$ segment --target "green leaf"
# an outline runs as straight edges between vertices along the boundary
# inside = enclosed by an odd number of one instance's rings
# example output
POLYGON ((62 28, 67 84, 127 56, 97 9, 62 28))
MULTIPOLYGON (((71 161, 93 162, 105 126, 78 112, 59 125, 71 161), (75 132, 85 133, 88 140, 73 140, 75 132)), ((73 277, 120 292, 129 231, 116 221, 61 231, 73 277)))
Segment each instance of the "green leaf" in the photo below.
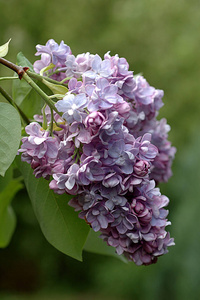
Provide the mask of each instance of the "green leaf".
POLYGON ((49 182, 42 178, 36 179, 31 168, 27 163, 21 162, 19 156, 16 161, 21 172, 24 177, 25 184, 30 198, 33 206, 34 211, 40 225, 42 231, 47 240, 56 248, 67 255, 72 257, 78 260, 82 261, 82 250, 89 231, 89 226, 82 220, 78 218, 78 213, 74 212, 74 209, 68 205, 68 202, 72 196, 67 194, 61 195, 56 195, 53 191, 49 189, 49 182))
POLYGON ((21 109, 29 119, 32 119, 35 114, 41 114, 41 110, 44 104, 44 102, 40 96, 35 90, 31 89, 30 91, 23 100, 19 98, 17 99, 15 99, 15 101, 19 106, 21 109))
POLYGON ((3 45, 1 46, 0 47, 0 57, 5 57, 7 55, 9 47, 9 44, 11 40, 10 38, 9 41, 3 45))
POLYGON ((88 235, 88 237, 84 246, 84 250, 90 252, 103 255, 112 256, 123 261, 127 263, 127 261, 125 257, 121 255, 119 257, 119 255, 115 253, 115 248, 112 247, 107 245, 107 243, 100 238, 99 237, 100 233, 99 232, 95 232, 91 229, 88 235))
MULTIPOLYGON (((15 80, 13 81, 12 90, 12 97, 15 102, 20 106, 26 97, 28 96, 32 89, 30 85, 23 79, 19 80, 15 80)), ((29 105, 30 107, 30 102, 29 105)))
MULTIPOLYGON (((41 110, 44 104, 44 102, 39 94, 23 79, 19 80, 15 80, 13 81, 12 92, 12 96, 14 100, 16 103, 26 115, 29 119, 33 118, 34 114, 41 114, 41 110)), ((32 72, 33 70, 33 66, 25 56, 20 51, 17 56, 17 64, 22 66, 23 67, 29 67, 32 72)), ((47 87, 39 82, 35 82, 42 88, 45 93, 47 88, 47 87)))
POLYGON ((16 224, 16 218, 13 210, 10 204, 11 201, 15 195, 23 186, 17 179, 14 179, 9 182, 5 188, 0 194, 0 247, 2 248, 6 247, 9 243, 13 234, 16 224))
POLYGON ((16 156, 20 141, 21 137, 21 124, 20 117, 18 113, 14 107, 9 104, 5 103, 0 103, 0 175, 3 176, 11 164, 15 157, 16 156))
MULTIPOLYGON (((32 89, 30 85, 24 80, 23 79, 21 80, 15 80, 13 81, 12 92, 12 96, 15 102, 20 106, 21 104, 31 91, 32 89)), ((23 54, 21 51, 17 56, 17 65, 24 67, 28 67, 32 70, 33 70, 33 66, 23 54)), ((30 107, 30 102, 29 105, 30 107)))
POLYGON ((13 169, 12 165, 11 165, 6 172, 4 177, 0 176, 0 194, 9 183, 12 180, 13 176, 13 169))
POLYGON ((64 86, 56 84, 51 83, 47 81, 44 78, 42 82, 55 94, 60 94, 65 95, 68 91, 68 89, 64 86))
POLYGON ((30 61, 26 58, 22 52, 19 52, 17 55, 17 64, 18 66, 27 67, 32 71, 34 71, 33 68, 33 66, 30 61))

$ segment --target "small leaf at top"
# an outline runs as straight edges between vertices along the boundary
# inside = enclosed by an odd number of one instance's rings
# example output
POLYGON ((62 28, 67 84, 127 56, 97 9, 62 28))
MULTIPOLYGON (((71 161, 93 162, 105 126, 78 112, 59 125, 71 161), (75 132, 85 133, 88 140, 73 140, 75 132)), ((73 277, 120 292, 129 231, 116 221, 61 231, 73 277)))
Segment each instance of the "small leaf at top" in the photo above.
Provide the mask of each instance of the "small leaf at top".
POLYGON ((5 57, 7 55, 9 47, 9 44, 11 40, 10 38, 9 41, 3 45, 1 46, 0 47, 0 57, 5 57))

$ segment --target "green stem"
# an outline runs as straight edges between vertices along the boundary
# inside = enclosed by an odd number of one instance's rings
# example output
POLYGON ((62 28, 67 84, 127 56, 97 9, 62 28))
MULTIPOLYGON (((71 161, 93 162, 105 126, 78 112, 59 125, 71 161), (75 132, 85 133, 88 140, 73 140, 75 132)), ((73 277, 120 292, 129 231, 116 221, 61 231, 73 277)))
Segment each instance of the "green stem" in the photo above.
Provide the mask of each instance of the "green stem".
POLYGON ((0 81, 7 80, 11 80, 20 79, 17 77, 2 77, 1 76, 0 81))
POLYGON ((30 122, 30 120, 28 118, 20 108, 14 101, 10 95, 0 86, 0 92, 9 103, 15 107, 18 111, 22 119, 25 126, 29 124, 30 122))
POLYGON ((50 99, 38 85, 30 78, 26 72, 29 70, 27 69, 29 68, 25 67, 18 66, 9 61, 5 59, 0 57, 0 63, 4 65, 17 73, 19 77, 19 79, 23 79, 22 78, 38 93, 49 107, 55 111, 55 112, 61 116, 61 112, 60 114, 54 105, 53 101, 51 100, 50 99))
POLYGON ((68 87, 67 85, 61 82, 57 81, 45 76, 42 76, 29 70, 27 70, 26 73, 32 78, 36 79, 40 81, 43 81, 44 78, 45 80, 54 84, 57 84, 62 85, 68 87))
POLYGON ((42 112, 43 114, 43 124, 42 125, 43 129, 45 129, 46 131, 47 127, 47 121, 45 112, 46 104, 43 106, 42 112))
POLYGON ((53 134, 53 122, 54 116, 52 108, 51 110, 51 122, 50 122, 48 130, 49 130, 51 137, 53 134))
POLYGON ((22 76, 23 79, 38 93, 49 107, 55 111, 55 112, 61 116, 62 114, 58 112, 58 111, 54 105, 54 104, 47 94, 30 78, 26 72, 24 72, 22 76))

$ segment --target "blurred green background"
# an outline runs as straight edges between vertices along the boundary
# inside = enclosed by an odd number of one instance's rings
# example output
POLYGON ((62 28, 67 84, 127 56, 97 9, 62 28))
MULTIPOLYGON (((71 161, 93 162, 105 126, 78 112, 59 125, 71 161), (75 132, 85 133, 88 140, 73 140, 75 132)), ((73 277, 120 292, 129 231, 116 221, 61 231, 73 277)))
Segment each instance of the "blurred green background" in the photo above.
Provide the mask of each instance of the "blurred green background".
MULTIPOLYGON (((73 54, 88 52, 101 55, 110 50, 112 55, 118 53, 120 57, 125 57, 136 74, 142 72, 150 84, 165 91, 164 106, 161 110, 159 117, 166 117, 171 126, 170 139, 178 149, 173 167, 173 176, 168 183, 160 186, 162 192, 170 198, 169 217, 173 224, 169 227, 171 235, 175 237, 176 246, 169 249, 169 253, 159 259, 156 265, 145 267, 137 267, 132 263, 126 264, 114 258, 84 253, 84 262, 81 263, 65 256, 48 244, 41 233, 25 191, 20 192, 14 200, 13 205, 17 214, 18 222, 17 229, 8 248, 0 250, 0 300, 44 299, 52 300, 129 299, 143 300, 172 299, 200 299, 200 189, 200 158, 199 154, 200 144, 200 123, 199 119, 200 109, 200 32, 200 0, 169 0, 165 1, 155 0, 36 0, 0 0, 0 45, 12 37, 8 59, 15 62, 17 53, 21 50, 30 61, 34 62, 35 44, 45 44, 51 37, 59 43, 62 39, 71 47, 73 54)), ((10 75, 10 71, 0 66, 0 76, 10 75)), ((11 85, 4 83, 5 88, 9 91, 11 85)))

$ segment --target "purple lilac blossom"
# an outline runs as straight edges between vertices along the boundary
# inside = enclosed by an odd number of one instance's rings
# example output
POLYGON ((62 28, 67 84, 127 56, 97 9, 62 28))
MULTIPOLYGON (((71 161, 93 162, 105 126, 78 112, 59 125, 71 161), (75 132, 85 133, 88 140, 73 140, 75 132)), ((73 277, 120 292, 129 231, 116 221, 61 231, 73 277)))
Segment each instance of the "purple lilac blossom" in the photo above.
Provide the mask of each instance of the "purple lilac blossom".
MULTIPOLYGON (((67 58, 67 56, 71 54, 71 50, 69 46, 65 44, 62 40, 59 46, 53 39, 51 39, 45 44, 47 45, 37 45, 36 47, 37 51, 35 55, 37 56, 41 55, 41 59, 36 61, 33 65, 35 73, 40 73, 41 70, 47 67, 51 64, 55 65, 54 66, 53 71, 54 72, 65 67, 65 62, 67 58)), ((60 81, 67 77, 66 76, 63 72, 54 73, 51 77, 56 80, 60 81)))
POLYGON ((74 121, 81 122, 82 122, 82 119, 81 112, 87 105, 87 99, 85 94, 83 93, 79 94, 75 96, 72 94, 70 93, 66 95, 65 96, 63 99, 58 101, 55 105, 59 112, 63 112, 63 118, 70 124, 74 122, 74 121))
POLYGON ((162 106, 163 91, 156 89, 149 84, 143 76, 138 75, 134 76, 125 58, 121 58, 117 55, 111 56, 108 51, 102 60, 99 55, 93 55, 88 52, 74 56, 68 46, 62 41, 59 46, 54 40, 49 40, 45 46, 38 45, 36 55, 41 55, 41 60, 34 62, 34 70, 38 72, 52 63, 56 66, 53 70, 62 71, 55 76, 58 81, 70 76, 67 82, 69 92, 54 105, 62 116, 54 112, 52 120, 51 110, 47 106, 41 115, 34 115, 35 121, 26 127, 27 136, 22 139, 22 145, 18 152, 22 152, 21 159, 31 165, 37 178, 42 176, 47 179, 51 179, 49 186, 55 193, 76 195, 68 202, 90 226, 95 231, 101 231, 101 237, 108 245, 115 248, 117 254, 125 256, 128 260, 133 261, 138 265, 148 265, 156 262, 158 257, 168 252, 168 247, 174 245, 174 241, 166 230, 166 226, 172 224, 167 220, 168 210, 164 209, 169 204, 169 199, 160 193, 159 189, 156 185, 160 182, 167 181, 172 174, 171 166, 176 150, 167 139, 170 128, 165 119, 157 120, 159 110, 162 106), (53 120, 53 131, 45 130, 38 123, 46 121, 48 128, 53 120))

